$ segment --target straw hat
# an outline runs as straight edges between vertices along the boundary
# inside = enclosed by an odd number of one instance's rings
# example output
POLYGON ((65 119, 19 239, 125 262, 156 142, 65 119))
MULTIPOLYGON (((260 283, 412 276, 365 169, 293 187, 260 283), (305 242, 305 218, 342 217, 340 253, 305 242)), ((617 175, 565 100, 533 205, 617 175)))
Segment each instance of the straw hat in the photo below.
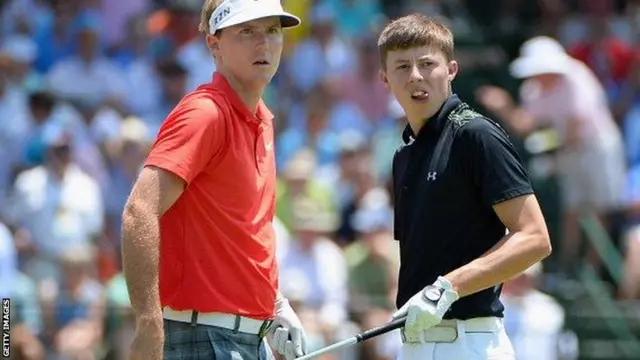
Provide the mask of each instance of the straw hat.
POLYGON ((336 230, 338 226, 338 220, 336 215, 332 212, 326 209, 323 209, 322 206, 315 201, 305 197, 300 197, 292 201, 293 222, 292 227, 296 230, 303 230, 324 233, 332 232, 336 230))
POLYGON ((558 41, 546 36, 538 36, 527 41, 520 47, 520 56, 510 64, 510 71, 513 76, 517 78, 527 78, 542 74, 565 74, 570 72, 575 60, 568 55, 563 47, 558 41))

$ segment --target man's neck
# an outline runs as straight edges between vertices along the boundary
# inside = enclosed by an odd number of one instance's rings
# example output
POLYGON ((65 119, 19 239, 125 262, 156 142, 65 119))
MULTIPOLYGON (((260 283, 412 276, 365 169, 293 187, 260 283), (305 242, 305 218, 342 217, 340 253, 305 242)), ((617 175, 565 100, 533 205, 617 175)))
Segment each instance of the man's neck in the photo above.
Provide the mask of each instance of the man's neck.
POLYGON ((218 71, 225 76, 231 87, 239 96, 242 101, 251 113, 256 113, 257 109, 257 105, 261 98, 263 89, 256 90, 250 89, 243 85, 229 73, 222 71, 218 71))
POLYGON ((429 118, 417 117, 409 117, 408 115, 407 120, 409 125, 415 137, 416 136, 417 136, 420 131, 425 124, 429 121, 429 118))

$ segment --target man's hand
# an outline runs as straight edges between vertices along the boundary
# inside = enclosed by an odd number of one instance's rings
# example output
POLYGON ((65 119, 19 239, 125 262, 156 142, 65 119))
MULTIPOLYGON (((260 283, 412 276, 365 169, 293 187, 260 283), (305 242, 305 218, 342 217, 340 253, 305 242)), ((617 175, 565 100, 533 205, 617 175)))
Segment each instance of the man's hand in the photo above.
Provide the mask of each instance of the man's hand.
POLYGON ((495 112, 499 114, 510 109, 514 107, 514 103, 513 99, 509 93, 505 90, 499 87, 493 86, 482 86, 475 91, 476 98, 479 103, 485 107, 490 111, 495 112))
POLYGON ((147 320, 140 318, 138 319, 129 357, 129 360, 161 360, 163 357, 164 335, 163 321, 161 317, 160 318, 147 320))
POLYGON ((459 297, 457 293, 453 290, 450 282, 443 277, 439 277, 432 285, 425 288, 415 295, 392 316, 395 319, 406 315, 407 317, 404 328, 404 335, 409 342, 419 342, 424 331, 440 323, 444 315, 450 307, 459 297))
POLYGON ((274 350, 285 357, 287 360, 291 360, 304 355, 307 351, 306 346, 306 335, 299 319, 287 299, 283 298, 276 299, 276 315, 273 326, 273 334, 271 340, 271 344, 274 350))

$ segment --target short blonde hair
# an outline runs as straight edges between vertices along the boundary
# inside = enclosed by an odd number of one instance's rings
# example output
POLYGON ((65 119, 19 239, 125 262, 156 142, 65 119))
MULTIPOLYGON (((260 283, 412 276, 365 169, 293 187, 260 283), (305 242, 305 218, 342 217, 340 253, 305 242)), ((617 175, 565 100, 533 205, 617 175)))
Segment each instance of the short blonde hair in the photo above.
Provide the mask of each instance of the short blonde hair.
POLYGON ((200 23, 198 27, 198 31, 207 36, 210 32, 210 28, 209 21, 212 15, 216 9, 224 0, 206 0, 203 5, 201 12, 201 18, 200 23))
POLYGON ((453 60, 454 54, 454 38, 450 29, 444 24, 432 18, 419 14, 412 14, 397 19, 389 23, 382 32, 378 40, 378 48, 383 69, 386 69, 386 60, 389 51, 402 50, 415 47, 428 46, 434 46, 443 52, 447 61, 453 60))

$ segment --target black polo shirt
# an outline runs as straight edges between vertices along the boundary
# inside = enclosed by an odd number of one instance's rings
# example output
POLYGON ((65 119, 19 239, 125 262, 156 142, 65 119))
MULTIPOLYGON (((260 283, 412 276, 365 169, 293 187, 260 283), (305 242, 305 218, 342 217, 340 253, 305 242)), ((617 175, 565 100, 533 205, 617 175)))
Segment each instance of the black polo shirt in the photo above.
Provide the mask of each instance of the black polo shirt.
MULTIPOLYGON (((398 288, 397 303, 398 309, 415 294, 442 276, 478 258, 496 244, 507 232, 491 206, 501 202, 533 192, 527 173, 507 133, 496 123, 473 110, 456 96, 451 95, 436 115, 429 119, 414 139, 412 129, 408 125, 403 134, 404 145, 399 148, 394 157, 393 165, 394 201, 395 205, 394 236, 400 243, 401 264, 398 288)), ((489 316, 502 317, 504 308, 499 300, 501 285, 459 299, 445 315, 446 319, 465 319, 489 316)))

